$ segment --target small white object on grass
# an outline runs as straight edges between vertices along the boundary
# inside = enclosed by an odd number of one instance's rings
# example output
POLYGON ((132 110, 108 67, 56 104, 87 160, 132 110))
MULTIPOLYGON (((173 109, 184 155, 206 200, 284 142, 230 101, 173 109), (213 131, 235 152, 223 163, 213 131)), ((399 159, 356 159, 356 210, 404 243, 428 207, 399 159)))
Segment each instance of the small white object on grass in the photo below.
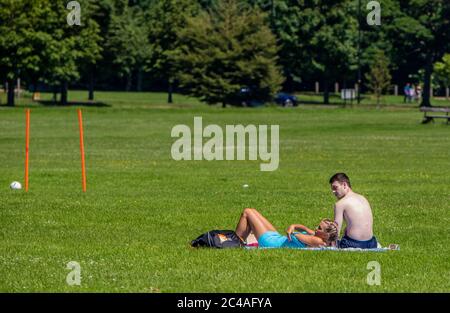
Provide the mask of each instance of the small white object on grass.
POLYGON ((248 184, 244 184, 243 187, 246 188, 250 186, 248 184))
POLYGON ((19 182, 15 181, 11 183, 10 186, 11 189, 16 190, 22 189, 22 186, 19 182))

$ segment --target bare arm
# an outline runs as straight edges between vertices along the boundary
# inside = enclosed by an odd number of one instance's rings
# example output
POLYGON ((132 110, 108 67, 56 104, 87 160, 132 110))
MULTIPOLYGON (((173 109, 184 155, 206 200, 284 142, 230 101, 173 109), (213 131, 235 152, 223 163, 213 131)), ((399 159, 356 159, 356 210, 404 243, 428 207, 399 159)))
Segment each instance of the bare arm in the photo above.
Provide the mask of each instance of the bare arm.
POLYGON ((314 235, 315 233, 314 231, 303 225, 299 224, 295 224, 295 226, 294 224, 295 230, 305 231, 310 235, 314 235))
POLYGON ((325 245, 325 242, 320 238, 316 236, 307 235, 301 234, 295 234, 296 238, 307 245, 311 247, 320 247, 325 245))
POLYGON ((344 210, 342 205, 336 204, 334 208, 334 219, 338 226, 338 235, 339 237, 340 233, 342 227, 343 221, 343 214, 344 210))
POLYGON ((303 225, 299 224, 293 224, 291 225, 290 225, 286 232, 288 238, 290 242, 291 240, 291 235, 293 231, 298 230, 302 231, 301 230, 305 231, 310 235, 314 235, 315 233, 314 231, 303 225))

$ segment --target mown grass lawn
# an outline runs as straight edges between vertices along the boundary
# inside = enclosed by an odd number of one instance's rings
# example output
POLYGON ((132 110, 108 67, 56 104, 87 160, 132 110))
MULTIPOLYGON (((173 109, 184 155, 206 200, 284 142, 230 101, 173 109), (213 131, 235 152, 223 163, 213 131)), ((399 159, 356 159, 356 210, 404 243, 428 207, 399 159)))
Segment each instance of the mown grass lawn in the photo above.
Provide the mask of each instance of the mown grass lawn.
POLYGON ((350 292, 450 292, 450 247, 447 240, 450 221, 450 128, 441 121, 426 125, 419 124, 423 115, 416 109, 328 109, 309 106, 285 109, 276 107, 249 109, 210 107, 176 95, 174 106, 165 105, 165 94, 154 95, 159 101, 134 94, 99 93, 98 97, 111 107, 83 107, 88 185, 88 193, 82 194, 76 107, 43 107, 34 105, 31 112, 30 189, 28 193, 10 190, 8 186, 14 179, 23 183, 24 161, 24 107, 0 108, 0 292, 60 291, 67 292, 350 292), (372 204, 375 219, 374 230, 381 244, 398 243, 402 250, 379 253, 285 250, 196 250, 189 247, 190 240, 211 229, 234 229, 243 207, 256 207, 282 232, 291 222, 315 226, 322 217, 331 217, 334 199, 329 189, 328 178, 337 171, 347 172, 356 191, 365 195, 372 204), (259 172, 259 161, 173 161, 170 152, 174 139, 170 135, 172 127, 178 124, 193 125, 193 116, 203 116, 203 124, 280 124, 280 166, 275 172, 259 172), (382 281, 380 287, 366 284, 368 261, 378 261, 381 266, 382 281), (82 286, 67 286, 68 261, 77 261, 81 266, 82 286))

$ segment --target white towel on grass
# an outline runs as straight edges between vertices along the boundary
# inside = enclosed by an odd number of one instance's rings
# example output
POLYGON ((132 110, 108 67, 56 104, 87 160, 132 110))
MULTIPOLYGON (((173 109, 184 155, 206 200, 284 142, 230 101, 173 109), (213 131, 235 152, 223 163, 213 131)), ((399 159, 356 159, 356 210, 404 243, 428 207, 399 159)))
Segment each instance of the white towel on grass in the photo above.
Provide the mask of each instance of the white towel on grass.
MULTIPOLYGON (((343 248, 329 247, 307 248, 287 248, 290 249, 306 250, 313 251, 338 251, 359 252, 383 252, 395 250, 400 250, 400 249, 399 245, 393 244, 392 244, 387 247, 383 247, 380 245, 376 248, 367 249, 355 248, 343 248)), ((246 246, 247 249, 281 249, 279 248, 261 248, 253 246, 246 246)))

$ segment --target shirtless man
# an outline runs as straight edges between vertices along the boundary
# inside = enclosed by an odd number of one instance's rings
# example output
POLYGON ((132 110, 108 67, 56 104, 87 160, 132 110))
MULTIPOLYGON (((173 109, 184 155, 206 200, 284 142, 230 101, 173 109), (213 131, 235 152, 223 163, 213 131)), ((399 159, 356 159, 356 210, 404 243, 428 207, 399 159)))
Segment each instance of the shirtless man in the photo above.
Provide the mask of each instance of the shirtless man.
POLYGON ((364 249, 377 248, 377 240, 373 235, 373 231, 372 227, 373 223, 373 218, 370 205, 365 197, 356 193, 352 190, 350 181, 348 177, 345 173, 337 173, 330 178, 331 190, 338 200, 335 205, 334 211, 335 221, 338 225, 338 235, 345 220, 346 226, 344 236, 338 242, 338 248, 360 248, 364 249))

